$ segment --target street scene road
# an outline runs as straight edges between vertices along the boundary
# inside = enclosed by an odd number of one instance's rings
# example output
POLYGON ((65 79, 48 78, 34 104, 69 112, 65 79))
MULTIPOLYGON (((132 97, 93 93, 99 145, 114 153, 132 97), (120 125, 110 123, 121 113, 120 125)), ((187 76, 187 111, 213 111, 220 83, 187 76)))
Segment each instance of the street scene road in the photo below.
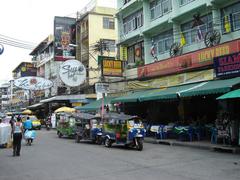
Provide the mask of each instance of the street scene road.
POLYGON ((103 146, 96 145, 86 142, 77 143, 72 139, 63 138, 59 139, 55 130, 47 131, 44 129, 37 131, 37 137, 31 146, 26 146, 25 141, 22 141, 21 157, 12 157, 12 149, 0 149, 0 180, 80 180, 84 179, 93 180, 106 180, 110 179, 115 180, 142 180, 152 180, 156 179, 161 180, 213 180, 239 180, 240 174, 240 156, 235 154, 213 152, 206 150, 201 150, 185 147, 170 146, 148 143, 144 143, 144 147, 143 151, 135 151, 137 150, 114 145, 111 149, 103 146))

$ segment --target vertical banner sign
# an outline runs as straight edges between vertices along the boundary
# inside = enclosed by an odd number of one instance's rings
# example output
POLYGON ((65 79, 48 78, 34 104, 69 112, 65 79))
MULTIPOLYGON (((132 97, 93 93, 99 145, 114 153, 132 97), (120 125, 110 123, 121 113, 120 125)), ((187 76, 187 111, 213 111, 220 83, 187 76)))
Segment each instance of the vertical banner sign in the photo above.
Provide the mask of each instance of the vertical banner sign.
POLYGON ((55 17, 54 20, 54 53, 55 53, 54 57, 56 61, 64 61, 70 59, 75 59, 75 48, 70 46, 70 44, 75 44, 76 42, 75 35, 76 37, 76 31, 75 24, 76 20, 74 18, 64 17, 55 17))
POLYGON ((125 61, 127 61, 127 57, 128 59, 127 54, 127 47, 123 46, 121 46, 120 49, 120 60, 125 61))

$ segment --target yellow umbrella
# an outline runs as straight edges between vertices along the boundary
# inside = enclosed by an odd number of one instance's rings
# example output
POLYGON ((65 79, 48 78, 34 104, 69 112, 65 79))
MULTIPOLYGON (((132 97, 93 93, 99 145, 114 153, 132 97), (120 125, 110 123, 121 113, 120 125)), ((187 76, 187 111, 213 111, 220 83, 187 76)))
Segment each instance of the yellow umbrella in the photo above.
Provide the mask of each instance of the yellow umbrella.
POLYGON ((11 112, 7 112, 6 115, 13 115, 13 113, 11 112))
POLYGON ((64 107, 59 108, 54 111, 56 113, 61 112, 72 113, 76 111, 74 108, 72 108, 64 106, 64 107))
POLYGON ((23 111, 22 114, 26 115, 30 114, 34 114, 33 113, 31 110, 27 109, 23 111))

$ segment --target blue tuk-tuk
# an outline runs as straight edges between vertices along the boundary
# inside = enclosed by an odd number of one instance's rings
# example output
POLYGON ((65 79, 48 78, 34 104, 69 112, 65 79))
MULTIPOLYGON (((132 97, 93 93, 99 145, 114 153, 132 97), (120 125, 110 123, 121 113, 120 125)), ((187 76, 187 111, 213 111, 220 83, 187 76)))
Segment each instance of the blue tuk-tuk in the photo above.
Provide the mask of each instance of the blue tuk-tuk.
POLYGON ((101 117, 96 115, 94 115, 87 113, 75 113, 74 115, 75 119, 75 123, 76 131, 75 140, 78 144, 80 141, 81 140, 91 140, 93 143, 100 144, 98 145, 102 144, 102 130, 101 117))
POLYGON ((143 141, 145 134, 145 130, 142 122, 140 118, 136 116, 127 115, 122 113, 121 114, 115 113, 108 113, 104 115, 103 122, 103 135, 104 143, 106 147, 111 147, 113 143, 119 144, 131 147, 135 147, 137 150, 141 151, 143 148, 143 141))

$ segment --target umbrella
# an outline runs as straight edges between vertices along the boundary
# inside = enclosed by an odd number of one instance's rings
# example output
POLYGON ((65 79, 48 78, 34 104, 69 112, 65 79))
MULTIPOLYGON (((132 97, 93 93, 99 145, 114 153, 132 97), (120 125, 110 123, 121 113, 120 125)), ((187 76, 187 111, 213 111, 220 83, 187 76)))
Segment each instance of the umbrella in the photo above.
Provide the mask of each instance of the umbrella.
POLYGON ((61 112, 72 113, 76 111, 74 108, 66 107, 65 106, 60 108, 59 108, 54 111, 56 113, 61 112))
POLYGON ((7 112, 6 115, 13 115, 13 113, 11 112, 7 112))
POLYGON ((31 110, 27 109, 23 111, 22 114, 26 115, 30 114, 34 114, 33 113, 31 110))

